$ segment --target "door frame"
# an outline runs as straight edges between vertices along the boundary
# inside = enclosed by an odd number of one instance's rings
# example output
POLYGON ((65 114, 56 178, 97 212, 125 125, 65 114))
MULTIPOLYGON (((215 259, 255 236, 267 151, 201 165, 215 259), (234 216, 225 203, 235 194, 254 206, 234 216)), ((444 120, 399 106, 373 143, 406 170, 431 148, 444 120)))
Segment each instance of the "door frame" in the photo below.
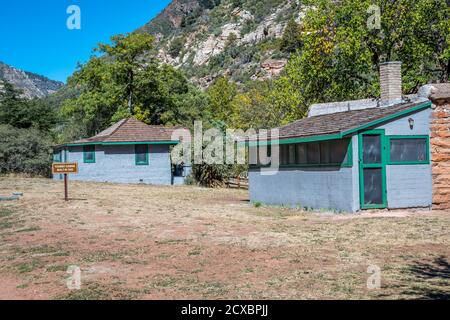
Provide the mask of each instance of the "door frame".
POLYGON ((387 189, 386 170, 387 160, 385 130, 383 129, 377 129, 361 132, 358 135, 358 140, 359 168, 360 202, 360 206, 362 210, 369 209, 384 209, 388 207, 387 198, 387 189), (382 198, 383 204, 378 204, 366 205, 364 199, 364 168, 381 168, 382 172, 382 198), (380 135, 381 151, 381 164, 364 164, 363 159, 363 135, 380 135))

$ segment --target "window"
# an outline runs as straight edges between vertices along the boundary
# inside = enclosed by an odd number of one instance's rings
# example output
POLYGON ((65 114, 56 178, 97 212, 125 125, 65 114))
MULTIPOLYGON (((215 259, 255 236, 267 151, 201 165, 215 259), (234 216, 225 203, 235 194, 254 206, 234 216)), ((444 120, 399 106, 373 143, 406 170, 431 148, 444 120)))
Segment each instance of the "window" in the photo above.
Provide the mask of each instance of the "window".
POLYGON ((320 163, 323 164, 330 164, 331 148, 331 146, 332 144, 326 141, 320 143, 320 163))
POLYGON ((413 136, 410 137, 406 136, 401 137, 395 136, 393 137, 388 137, 389 141, 390 150, 389 155, 389 164, 429 164, 429 138, 426 136, 419 137, 413 136))
POLYGON ((58 162, 58 163, 62 162, 62 151, 60 151, 58 152, 53 154, 53 162, 58 162))
POLYGON ((349 150, 351 153, 351 140, 347 139, 342 139, 344 140, 337 140, 330 142, 329 147, 330 145, 330 163, 340 163, 349 164, 349 160, 351 156, 351 154, 349 154, 349 150))
MULTIPOLYGON (((352 166, 352 152, 351 139, 343 139, 341 140, 336 140, 317 142, 294 144, 283 144, 279 146, 279 150, 280 164, 283 166, 346 166, 352 166)), ((260 165, 263 165, 260 161, 260 165)))
POLYGON ((307 146, 307 163, 310 164, 320 164, 320 143, 308 143, 307 146))
POLYGON ((148 145, 136 145, 135 148, 135 161, 136 165, 147 165, 149 164, 148 155, 148 145))
POLYGON ((295 145, 291 144, 292 145, 288 145, 288 150, 287 148, 288 156, 288 163, 289 165, 293 165, 296 164, 296 152, 295 145))
POLYGON ((88 145, 90 146, 85 146, 83 147, 84 155, 84 163, 94 163, 96 162, 95 151, 95 145, 88 145))
POLYGON ((296 147, 296 155, 297 153, 296 164, 302 165, 300 164, 307 164, 307 153, 306 144, 297 144, 296 147))

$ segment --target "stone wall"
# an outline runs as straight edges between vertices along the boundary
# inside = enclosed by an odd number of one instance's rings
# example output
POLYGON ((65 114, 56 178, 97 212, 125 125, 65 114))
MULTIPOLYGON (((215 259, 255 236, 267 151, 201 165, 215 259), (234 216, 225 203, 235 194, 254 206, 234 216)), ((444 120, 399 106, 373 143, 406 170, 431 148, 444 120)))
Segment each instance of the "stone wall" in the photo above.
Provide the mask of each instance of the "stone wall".
POLYGON ((450 104, 447 100, 446 102, 435 102, 434 109, 431 118, 431 150, 432 154, 433 194, 433 208, 438 209, 450 209, 450 104))

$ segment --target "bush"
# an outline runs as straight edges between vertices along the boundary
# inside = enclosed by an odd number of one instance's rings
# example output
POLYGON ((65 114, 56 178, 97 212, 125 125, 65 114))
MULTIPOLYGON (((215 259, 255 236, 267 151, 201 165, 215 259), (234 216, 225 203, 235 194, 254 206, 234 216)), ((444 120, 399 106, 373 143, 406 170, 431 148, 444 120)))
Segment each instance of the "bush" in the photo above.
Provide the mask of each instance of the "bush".
POLYGON ((32 175, 37 175, 50 177, 51 173, 52 155, 52 140, 49 136, 42 133, 38 130, 33 128, 29 129, 20 129, 7 125, 0 125, 0 174, 13 173, 24 173, 32 175))
POLYGON ((175 59, 176 58, 178 57, 180 53, 183 48, 184 43, 184 39, 181 37, 180 37, 173 40, 170 45, 169 52, 170 56, 175 59))
POLYGON ((200 185, 205 187, 212 188, 223 187, 225 183, 229 178, 232 174, 230 165, 211 165, 205 163, 196 165, 193 166, 193 175, 195 179, 200 185))
POLYGON ((192 186, 197 184, 197 182, 195 178, 191 173, 190 175, 188 175, 185 179, 185 185, 187 185, 192 186))

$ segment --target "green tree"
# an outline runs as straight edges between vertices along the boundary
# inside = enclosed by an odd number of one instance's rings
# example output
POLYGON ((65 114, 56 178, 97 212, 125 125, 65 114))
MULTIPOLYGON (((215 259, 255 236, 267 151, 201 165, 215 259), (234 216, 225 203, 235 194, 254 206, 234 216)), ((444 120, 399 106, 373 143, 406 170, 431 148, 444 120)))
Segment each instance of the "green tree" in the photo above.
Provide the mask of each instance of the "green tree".
POLYGON ((189 83, 183 74, 171 66, 158 62, 151 51, 138 53, 143 48, 150 49, 146 46, 152 38, 130 35, 128 40, 121 37, 113 42, 115 46, 107 46, 101 45, 101 51, 107 53, 101 57, 92 57, 89 62, 79 67, 78 71, 69 79, 68 84, 69 88, 78 88, 81 92, 80 96, 65 101, 61 112, 64 118, 70 119, 66 124, 62 139, 67 140, 94 135, 116 121, 132 115, 149 124, 185 124, 193 121, 192 116, 198 117, 205 105, 206 96, 189 83), (130 101, 132 101, 132 110, 130 110, 130 101), (195 101, 194 105, 190 104, 195 101))
POLYGON ((175 38, 171 43, 168 51, 171 57, 175 59, 176 58, 178 57, 182 49, 183 49, 184 43, 185 40, 181 37, 177 37, 179 38, 175 38))
POLYGON ((304 18, 300 37, 302 44, 301 51, 292 55, 283 75, 275 82, 271 97, 275 108, 279 110, 285 123, 305 116, 310 105, 314 103, 362 98, 374 98, 379 96, 378 64, 382 62, 392 60, 399 60, 403 62, 404 93, 413 93, 422 85, 433 80, 448 81, 450 66, 450 32, 450 7, 446 0, 399 0, 395 1, 385 0, 344 0, 337 3, 330 0, 306 1, 305 5, 314 5, 314 9, 308 10, 304 18), (368 28, 367 22, 370 17, 368 12, 369 6, 376 4, 381 10, 381 30, 368 28))
POLYGON ((209 105, 208 110, 212 116, 213 120, 225 123, 230 123, 230 121, 233 117, 236 111, 232 102, 238 92, 236 84, 230 81, 228 77, 220 77, 208 88, 207 93, 209 100, 209 105))
MULTIPOLYGON (((112 44, 104 44, 100 43, 96 51, 107 54, 111 58, 115 60, 113 76, 117 84, 124 86, 125 97, 128 99, 127 105, 130 114, 133 114, 133 104, 134 92, 136 87, 135 80, 136 75, 142 67, 143 63, 143 56, 148 52, 154 48, 154 37, 145 33, 130 33, 132 34, 119 35, 111 37, 112 44)), ((150 56, 147 56, 145 62, 149 63, 150 56)))
POLYGON ((17 128, 21 128, 25 129, 33 127, 46 132, 50 131, 53 128, 57 121, 56 112, 50 105, 43 100, 38 99, 28 100, 21 97, 22 92, 18 90, 11 84, 7 82, 3 82, 3 90, 0 90, 0 124, 7 124, 17 128))
POLYGON ((32 175, 50 176, 50 171, 52 160, 52 150, 53 140, 50 135, 43 132, 35 128, 21 129, 8 125, 0 125, 0 174, 11 173, 24 173, 32 175))
POLYGON ((282 37, 280 44, 280 49, 285 52, 292 53, 301 48, 301 34, 300 25, 296 23, 294 19, 290 19, 287 24, 282 37))

